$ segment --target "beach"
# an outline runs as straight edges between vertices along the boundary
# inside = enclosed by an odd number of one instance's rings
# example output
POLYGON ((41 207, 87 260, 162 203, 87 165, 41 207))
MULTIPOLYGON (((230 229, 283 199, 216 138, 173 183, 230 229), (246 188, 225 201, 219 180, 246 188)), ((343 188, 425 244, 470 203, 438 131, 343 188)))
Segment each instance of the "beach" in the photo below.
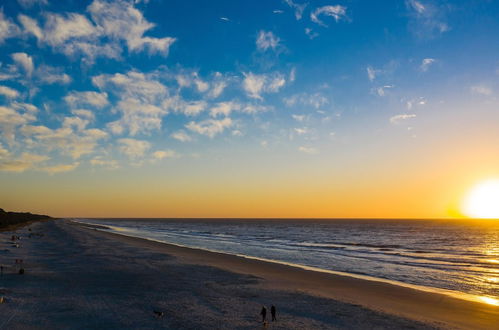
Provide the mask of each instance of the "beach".
POLYGON ((421 329, 442 328, 491 329, 499 323, 499 307, 455 298, 441 294, 416 290, 387 283, 312 271, 295 267, 225 254, 161 243, 104 232, 64 220, 30 224, 15 231, 21 238, 18 249, 9 241, 13 232, 0 232, 0 263, 4 268, 0 283, 0 295, 6 299, 0 306, 0 329, 63 328, 157 328, 180 329, 262 329, 260 311, 263 305, 268 306, 267 329, 421 329), (273 303, 277 309, 277 321, 270 322, 270 307, 273 303), (19 275, 14 259, 22 259, 25 274, 19 275))

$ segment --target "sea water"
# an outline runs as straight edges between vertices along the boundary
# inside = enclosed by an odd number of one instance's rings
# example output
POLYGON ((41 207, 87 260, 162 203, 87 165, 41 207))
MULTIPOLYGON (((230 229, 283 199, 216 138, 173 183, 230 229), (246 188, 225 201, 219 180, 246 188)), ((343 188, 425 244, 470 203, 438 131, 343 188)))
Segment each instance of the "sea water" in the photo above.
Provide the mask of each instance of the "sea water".
POLYGON ((491 298, 497 302, 499 298, 499 221, 473 220, 344 220, 228 219, 76 219, 82 222, 107 226, 108 231, 196 248, 265 259, 358 275, 362 275, 414 285, 447 290, 491 298))

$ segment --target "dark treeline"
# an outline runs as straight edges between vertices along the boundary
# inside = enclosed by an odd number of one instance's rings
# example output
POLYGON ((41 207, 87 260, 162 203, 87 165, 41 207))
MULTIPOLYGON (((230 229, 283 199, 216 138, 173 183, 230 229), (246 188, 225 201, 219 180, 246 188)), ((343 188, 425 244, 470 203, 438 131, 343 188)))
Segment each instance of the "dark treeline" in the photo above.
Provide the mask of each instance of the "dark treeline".
POLYGON ((2 229, 11 226, 18 225, 32 221, 35 221, 52 219, 51 217, 46 215, 42 215, 32 214, 28 212, 6 212, 0 208, 0 229, 2 229))

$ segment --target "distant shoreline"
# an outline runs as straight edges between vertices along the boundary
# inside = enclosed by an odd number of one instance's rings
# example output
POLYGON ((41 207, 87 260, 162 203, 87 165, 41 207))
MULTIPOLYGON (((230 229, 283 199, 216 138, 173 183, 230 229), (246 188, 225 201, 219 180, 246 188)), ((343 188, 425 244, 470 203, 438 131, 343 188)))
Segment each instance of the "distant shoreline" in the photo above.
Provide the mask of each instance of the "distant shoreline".
POLYGON ((42 215, 34 214, 27 212, 7 212, 0 208, 0 231, 9 231, 18 229, 38 221, 42 221, 55 220, 55 219, 47 215, 42 215))
POLYGON ((88 230, 97 230, 108 238, 117 240, 140 247, 146 247, 180 258, 184 262, 210 266, 248 275, 264 278, 266 288, 277 288, 285 290, 299 290, 314 295, 362 305, 369 308, 426 322, 442 322, 456 327, 475 328, 487 328, 499 321, 499 307, 487 304, 477 299, 465 299, 456 291, 456 296, 434 290, 425 291, 416 286, 400 285, 392 281, 335 272, 323 271, 316 269, 255 258, 251 258, 172 244, 104 231, 100 228, 93 228, 71 221, 77 226, 84 227, 88 230), (483 316, 477 319, 477 315, 483 316))

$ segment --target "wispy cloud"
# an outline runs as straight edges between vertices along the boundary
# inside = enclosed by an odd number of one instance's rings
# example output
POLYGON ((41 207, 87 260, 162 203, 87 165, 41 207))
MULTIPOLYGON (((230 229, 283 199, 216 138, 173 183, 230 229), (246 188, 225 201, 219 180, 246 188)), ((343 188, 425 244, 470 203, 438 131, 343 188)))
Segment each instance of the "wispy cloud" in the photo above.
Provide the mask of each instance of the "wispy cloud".
POLYGON ((144 156, 145 152, 150 149, 151 145, 148 141, 140 140, 129 138, 123 138, 118 140, 119 145, 120 143, 119 149, 121 152, 130 158, 135 159, 144 156))
POLYGON ((5 17, 3 10, 3 8, 0 8, 0 46, 6 39, 11 38, 17 36, 20 32, 20 30, 18 26, 14 23, 13 23, 11 19, 5 17))
POLYGON ((317 148, 304 146, 299 146, 298 149, 300 152, 312 155, 320 153, 319 152, 319 150, 317 148))
POLYGON ((51 166, 47 166, 39 168, 39 170, 52 174, 67 172, 72 171, 78 167, 80 163, 78 162, 73 162, 75 163, 67 164, 60 164, 51 166))
POLYGON ((400 124, 404 121, 411 119, 416 118, 416 115, 414 114, 399 114, 389 118, 390 123, 396 125, 400 124))
POLYGON ((21 13, 18 18, 26 34, 34 35, 40 43, 49 44, 54 49, 68 56, 82 56, 86 58, 86 62, 92 64, 97 57, 105 57, 119 59, 122 53, 122 42, 124 42, 130 52, 146 51, 150 54, 168 55, 169 48, 177 40, 172 37, 165 37, 161 38, 145 36, 147 32, 154 28, 155 24, 148 21, 143 15, 141 11, 134 7, 133 2, 122 0, 111 1, 101 0, 94 0, 87 8, 91 21, 87 16, 77 13, 60 14, 48 12, 44 15, 45 21, 42 26, 37 20, 21 13))
POLYGON ((371 66, 369 66, 366 68, 368 79, 372 82, 376 79, 377 73, 380 71, 375 69, 371 66))
POLYGON ((295 17, 297 20, 301 20, 304 11, 308 4, 309 3, 304 3, 300 4, 293 2, 295 1, 289 0, 284 0, 285 3, 294 10, 295 17))
POLYGON ((12 159, 0 160, 0 171, 17 172, 23 172, 29 169, 33 168, 38 164, 44 162, 50 158, 47 156, 34 154, 24 152, 26 153, 22 153, 20 157, 12 159))
POLYGON ((106 92, 100 93, 92 91, 71 91, 64 99, 66 103, 73 107, 90 106, 98 108, 103 108, 109 104, 108 96, 106 92))
POLYGON ((210 119, 199 122, 190 121, 186 126, 187 130, 188 129, 199 134, 208 136, 208 137, 212 138, 218 134, 222 133, 226 128, 230 127, 233 123, 230 118, 227 117, 220 120, 210 119))
POLYGON ((10 99, 16 98, 19 96, 19 92, 15 89, 11 88, 7 86, 1 86, 0 84, 0 95, 2 95, 10 99))
POLYGON ((318 109, 328 104, 329 100, 322 94, 317 92, 312 94, 304 93, 296 94, 283 98, 283 103, 288 107, 302 106, 313 107, 314 109, 318 109))
POLYGON ((93 166, 97 166, 102 167, 109 169, 115 169, 119 168, 119 165, 117 161, 112 159, 103 159, 102 156, 98 156, 90 160, 90 164, 93 166))
POLYGON ((275 51, 278 47, 280 42, 280 38, 276 36, 273 32, 261 30, 258 34, 256 41, 256 45, 258 50, 263 51, 267 51, 265 50, 271 49, 275 51))
POLYGON ((265 93, 274 93, 278 92, 281 88, 285 86, 286 82, 285 76, 279 73, 267 74, 255 74, 250 72, 248 73, 244 73, 243 88, 249 97, 257 99, 263 99, 262 94, 265 93))
POLYGON ((102 74, 92 78, 92 83, 101 90, 114 94, 118 97, 118 102, 113 106, 113 111, 121 114, 121 118, 116 121, 107 124, 108 128, 115 134, 123 134, 127 129, 132 136, 142 133, 147 133, 161 128, 162 118, 167 113, 167 109, 162 104, 164 100, 168 95, 168 90, 166 86, 160 82, 155 74, 146 74, 136 71, 130 71, 125 74, 118 73, 113 75, 102 74))
POLYGON ((32 76, 34 70, 34 66, 32 58, 27 54, 22 52, 18 52, 20 53, 13 53, 12 56, 13 60, 19 65, 23 68, 27 76, 30 77, 32 76))
POLYGON ((410 0, 406 0, 406 6, 410 16, 409 29, 417 36, 424 39, 434 38, 450 30, 450 28, 445 18, 445 9, 439 7, 435 4, 428 1, 410 0))
POLYGON ((173 150, 167 149, 169 150, 162 150, 156 151, 151 155, 156 159, 161 160, 167 158, 174 158, 178 157, 178 154, 173 150))
POLYGON ((326 5, 328 6, 319 7, 314 10, 310 15, 310 19, 315 23, 325 27, 327 27, 327 26, 323 21, 318 18, 322 15, 326 16, 333 17, 336 22, 338 22, 341 20, 346 18, 346 7, 339 5, 326 5))
POLYGON ((484 85, 474 85, 476 86, 471 86, 470 89, 471 93, 475 94, 476 95, 482 95, 489 96, 493 94, 493 90, 488 86, 484 85))
POLYGON ((423 59, 421 64, 420 66, 420 70, 423 72, 427 72, 429 70, 430 66, 436 62, 436 60, 432 58, 427 58, 423 59))
POLYGON ((179 141, 184 142, 188 142, 192 141, 192 137, 182 130, 180 130, 171 134, 171 137, 179 141))
POLYGON ((305 33, 311 40, 314 39, 319 36, 319 34, 311 29, 312 28, 305 28, 305 33))

